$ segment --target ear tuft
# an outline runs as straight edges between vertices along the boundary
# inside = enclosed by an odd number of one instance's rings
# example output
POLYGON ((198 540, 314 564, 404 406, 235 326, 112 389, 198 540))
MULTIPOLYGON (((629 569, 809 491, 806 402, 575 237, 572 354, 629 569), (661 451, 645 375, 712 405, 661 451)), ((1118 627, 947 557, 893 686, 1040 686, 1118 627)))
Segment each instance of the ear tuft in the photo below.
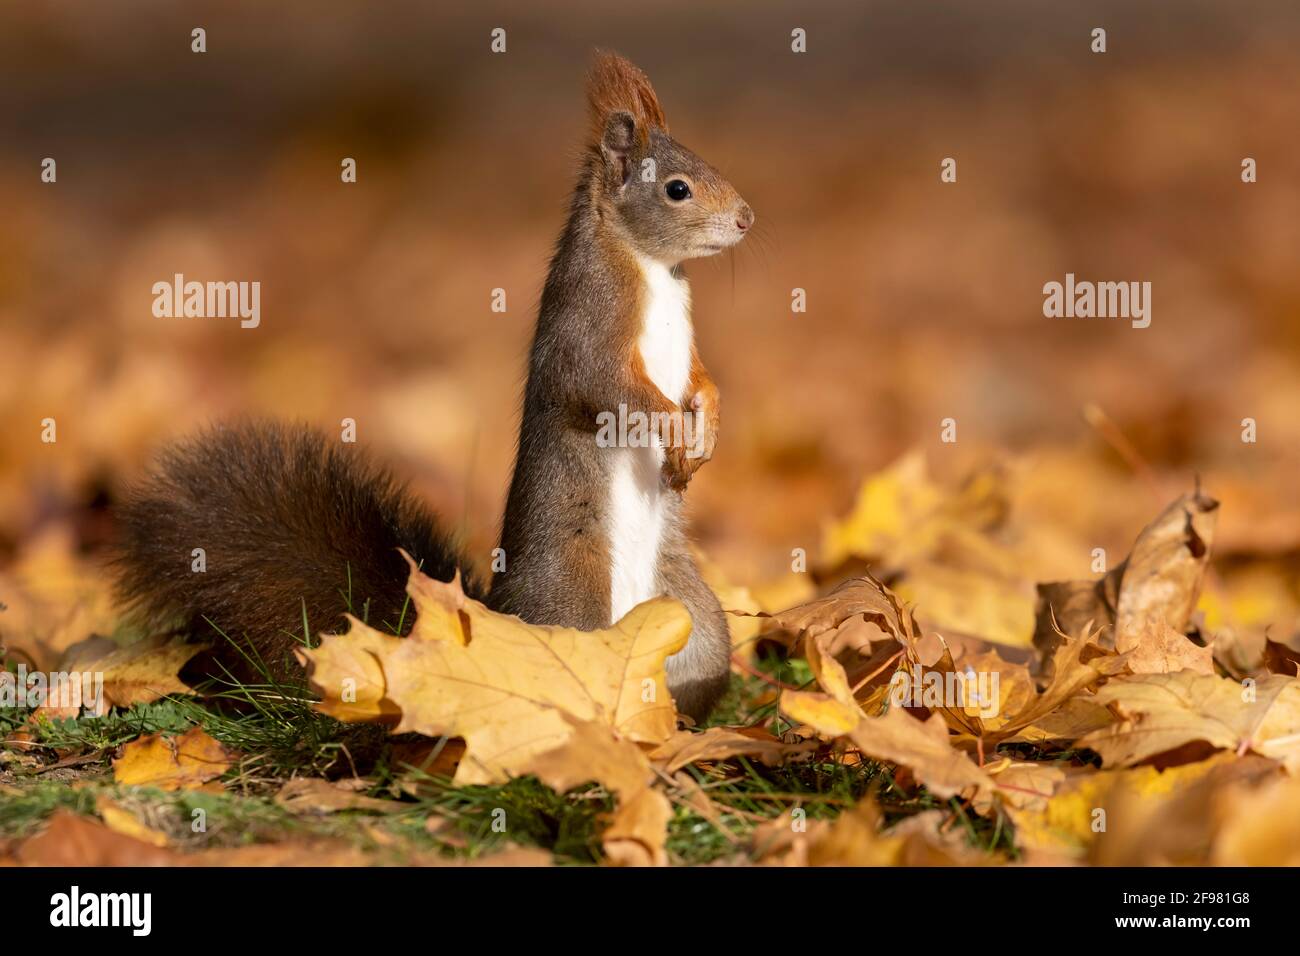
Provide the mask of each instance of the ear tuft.
POLYGON ((655 92, 647 76, 628 60, 612 52, 597 51, 588 77, 587 90, 591 127, 590 136, 593 143, 599 144, 606 133, 607 122, 612 113, 621 112, 629 113, 635 122, 637 139, 644 144, 650 128, 657 128, 667 133, 666 119, 655 92))

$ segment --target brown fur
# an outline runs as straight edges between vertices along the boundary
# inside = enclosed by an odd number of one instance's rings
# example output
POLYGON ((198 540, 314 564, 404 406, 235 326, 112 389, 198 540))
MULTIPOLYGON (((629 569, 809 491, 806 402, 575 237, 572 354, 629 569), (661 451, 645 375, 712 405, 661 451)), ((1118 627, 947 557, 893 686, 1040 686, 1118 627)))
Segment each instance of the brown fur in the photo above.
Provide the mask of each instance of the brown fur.
MULTIPOLYGON (((399 548, 411 554, 429 575, 445 581, 468 566, 426 508, 386 473, 368 462, 361 450, 306 427, 258 421, 216 427, 167 449, 151 476, 136 487, 118 510, 119 554, 116 564, 119 599, 154 627, 176 625, 214 642, 218 663, 241 680, 261 681, 263 669, 282 681, 300 673, 291 651, 303 641, 304 614, 311 634, 345 631, 347 610, 381 628, 405 634, 413 621, 404 595, 408 569, 399 548), (203 548, 207 570, 194 571, 192 551, 203 548)), ((478 582, 469 574, 464 582, 468 594, 483 597, 478 582)))
POLYGON ((622 111, 631 114, 635 121, 639 141, 644 144, 651 128, 656 128, 667 134, 667 122, 655 92, 647 76, 627 60, 613 53, 597 51, 587 79, 587 94, 590 125, 589 141, 591 145, 599 144, 604 134, 606 120, 611 113, 622 111))

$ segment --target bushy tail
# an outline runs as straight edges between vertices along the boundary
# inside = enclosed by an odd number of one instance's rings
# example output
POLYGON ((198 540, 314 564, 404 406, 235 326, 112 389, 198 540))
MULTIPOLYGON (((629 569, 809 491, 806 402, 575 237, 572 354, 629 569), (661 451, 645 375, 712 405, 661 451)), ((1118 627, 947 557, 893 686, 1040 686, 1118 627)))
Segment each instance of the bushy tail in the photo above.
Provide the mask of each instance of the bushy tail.
POLYGON ((378 628, 406 634, 414 617, 406 602, 407 565, 397 549, 407 550, 429 576, 448 581, 461 568, 467 593, 481 596, 466 563, 430 513, 385 471, 365 462, 358 447, 339 443, 308 427, 256 422, 215 428, 165 450, 154 473, 131 492, 118 513, 120 529, 116 567, 119 598, 149 625, 179 625, 213 642, 216 659, 241 680, 255 679, 262 670, 281 681, 300 673, 291 651, 303 642, 305 612, 311 635, 347 629, 342 615, 348 611, 378 628))

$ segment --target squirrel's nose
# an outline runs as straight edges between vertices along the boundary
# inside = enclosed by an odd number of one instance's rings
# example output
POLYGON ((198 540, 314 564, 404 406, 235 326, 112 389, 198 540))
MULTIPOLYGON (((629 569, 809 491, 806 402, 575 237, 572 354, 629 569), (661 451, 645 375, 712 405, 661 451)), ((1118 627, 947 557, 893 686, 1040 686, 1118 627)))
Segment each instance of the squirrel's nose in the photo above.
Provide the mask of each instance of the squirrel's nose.
POLYGON ((751 208, 746 204, 742 204, 736 215, 736 226, 742 232, 747 231, 753 224, 755 217, 751 208))

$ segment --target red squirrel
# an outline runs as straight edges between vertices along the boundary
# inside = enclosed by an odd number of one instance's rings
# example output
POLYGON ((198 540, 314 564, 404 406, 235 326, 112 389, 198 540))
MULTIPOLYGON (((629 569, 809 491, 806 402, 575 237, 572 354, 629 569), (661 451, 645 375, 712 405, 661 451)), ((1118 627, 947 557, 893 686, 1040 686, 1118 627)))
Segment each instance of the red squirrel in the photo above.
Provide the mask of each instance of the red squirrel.
POLYGON ((718 391, 695 349, 683 261, 713 255, 739 242, 755 220, 751 209, 719 173, 671 137, 658 98, 645 74, 617 54, 597 54, 586 86, 591 124, 580 175, 544 288, 530 356, 517 453, 499 541, 504 565, 486 592, 427 509, 382 471, 310 428, 259 422, 221 426, 167 449, 154 473, 129 494, 119 512, 118 595, 148 622, 180 621, 197 632, 213 626, 234 640, 217 642, 216 657, 232 674, 248 674, 250 657, 279 677, 295 672, 291 649, 301 642, 305 619, 314 631, 339 627, 345 610, 404 634, 405 550, 433 577, 449 581, 459 569, 467 594, 532 623, 591 629, 608 627, 638 603, 662 594, 681 600, 693 618, 688 646, 667 661, 668 687, 680 712, 703 722, 727 686, 730 644, 724 614, 693 559, 683 527, 682 492, 696 470, 712 456, 718 433, 718 391), (651 420, 654 441, 611 446, 598 440, 601 419, 621 412, 651 420), (193 548, 205 549, 206 571, 196 574, 191 563, 193 548))

